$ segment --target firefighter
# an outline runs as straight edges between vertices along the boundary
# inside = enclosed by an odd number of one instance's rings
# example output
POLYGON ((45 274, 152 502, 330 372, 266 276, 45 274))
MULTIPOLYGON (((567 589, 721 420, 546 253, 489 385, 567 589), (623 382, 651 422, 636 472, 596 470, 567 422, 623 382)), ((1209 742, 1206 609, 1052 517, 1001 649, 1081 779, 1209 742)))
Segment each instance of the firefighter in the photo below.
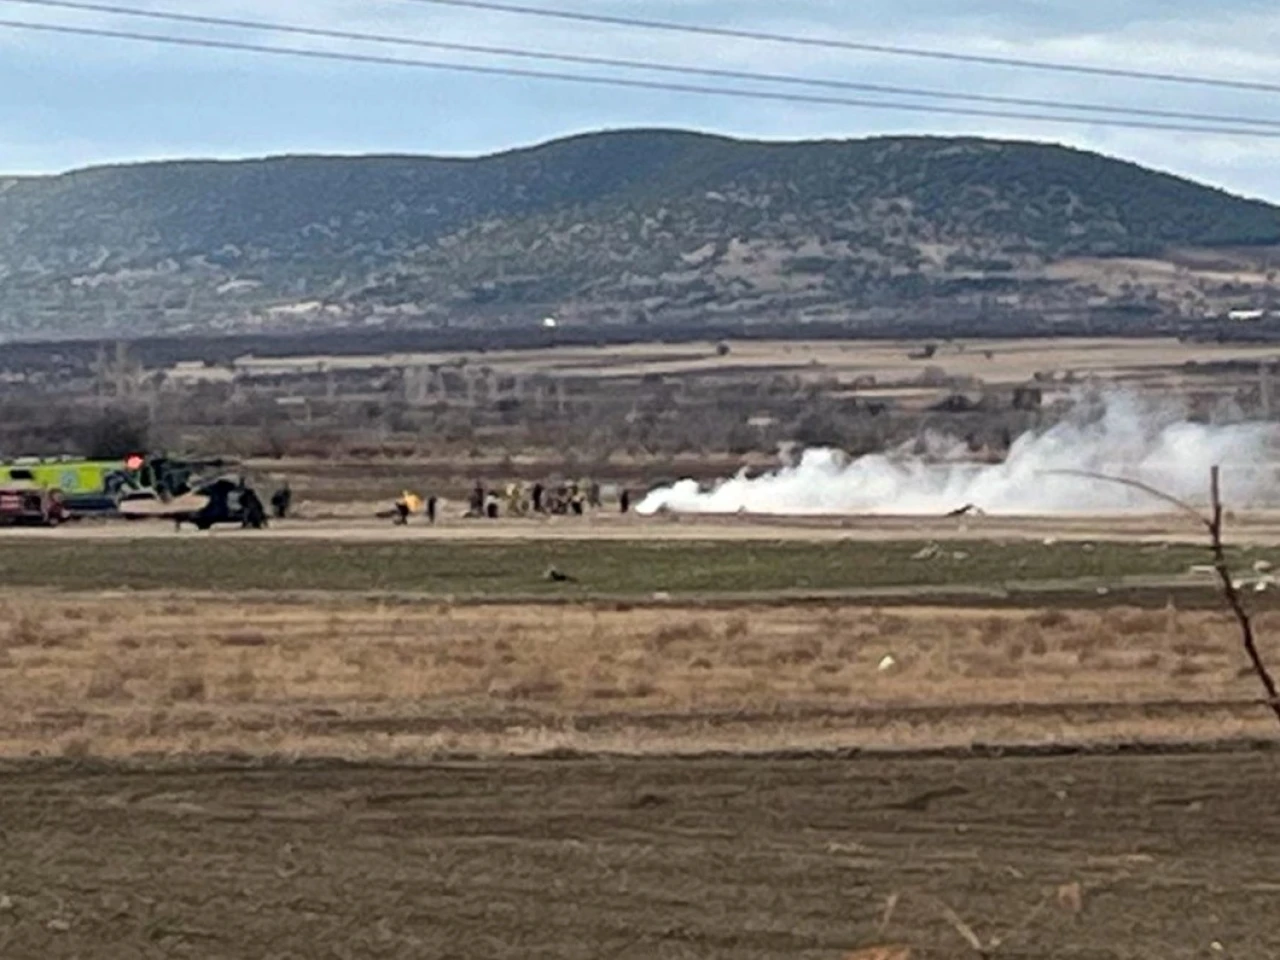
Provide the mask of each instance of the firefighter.
POLYGON ((271 502, 274 514, 277 519, 285 519, 290 508, 292 495, 290 487, 287 481, 276 491, 271 498, 271 502))
POLYGON ((422 507, 422 501, 418 496, 407 490, 401 494, 394 504, 396 515, 394 523, 398 525, 407 525, 409 516, 420 511, 422 507))

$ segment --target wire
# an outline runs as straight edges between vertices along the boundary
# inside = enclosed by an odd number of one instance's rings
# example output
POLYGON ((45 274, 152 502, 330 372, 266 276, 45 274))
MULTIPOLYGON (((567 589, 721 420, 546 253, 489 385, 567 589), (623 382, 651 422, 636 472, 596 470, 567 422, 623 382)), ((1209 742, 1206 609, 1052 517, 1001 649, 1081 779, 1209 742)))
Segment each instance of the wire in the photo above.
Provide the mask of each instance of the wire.
POLYGON ((1025 69, 1214 87, 1261 92, 1280 92, 1280 84, 1230 79, 1187 74, 1143 71, 1123 68, 1097 67, 1053 61, 961 53, 934 49, 819 38, 714 26, 650 20, 629 17, 533 7, 489 0, 405 0, 409 2, 493 11, 511 14, 643 29, 685 33, 814 47, 1025 69))
POLYGON ((549 80, 590 85, 694 94, 762 101, 853 107, 930 114, 1019 120, 1064 125, 1084 125, 1274 139, 1280 137, 1280 130, 1254 129, 1244 127, 1208 126, 1088 117, 1077 117, 1016 111, 1006 111, 793 93, 755 91, 695 84, 469 64, 274 46, 233 41, 151 34, 127 31, 0 19, 0 28, 111 39, 119 39, 187 47, 288 56, 318 60, 418 68, 489 76, 549 80))
POLYGON ((963 102, 975 102, 1067 111, 1280 128, 1280 120, 1228 115, 1198 113, 1069 101, 1061 101, 967 93, 779 74, 761 73, 564 53, 540 52, 519 48, 477 45, 322 28, 135 8, 80 0, 0 0, 24 5, 126 16, 165 21, 316 37, 557 62, 810 87, 918 97, 963 102))

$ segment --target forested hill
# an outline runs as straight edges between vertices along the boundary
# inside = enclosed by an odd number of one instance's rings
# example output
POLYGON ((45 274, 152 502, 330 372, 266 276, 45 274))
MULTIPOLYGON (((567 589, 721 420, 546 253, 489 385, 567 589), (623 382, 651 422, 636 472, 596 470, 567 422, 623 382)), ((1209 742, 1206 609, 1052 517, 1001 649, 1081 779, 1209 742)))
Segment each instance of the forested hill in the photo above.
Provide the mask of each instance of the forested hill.
POLYGON ((0 179, 0 335, 22 337, 330 327, 358 323, 389 325, 527 325, 552 312, 566 323, 834 320, 1004 313, 1050 317, 1086 310, 1125 310, 1136 326, 1158 314, 1202 312, 1270 297, 1269 245, 1280 243, 1280 209, 1135 165, 1053 145, 928 137, 764 144, 672 131, 627 131, 585 135, 478 159, 294 156, 238 162, 173 162, 94 168, 58 176, 0 179))

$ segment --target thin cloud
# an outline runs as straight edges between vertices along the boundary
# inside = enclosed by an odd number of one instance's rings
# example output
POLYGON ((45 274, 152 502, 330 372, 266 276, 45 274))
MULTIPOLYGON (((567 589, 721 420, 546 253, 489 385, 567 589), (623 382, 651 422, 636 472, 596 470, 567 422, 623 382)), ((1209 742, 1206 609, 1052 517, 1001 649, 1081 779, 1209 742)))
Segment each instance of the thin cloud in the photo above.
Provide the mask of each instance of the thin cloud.
MULTIPOLYGON (((771 138, 910 133, 962 133, 1049 140, 1100 150, 1249 193, 1280 198, 1274 174, 1280 143, 919 115, 845 108, 726 101, 689 95, 630 93, 524 80, 500 81, 365 66, 304 63, 283 58, 173 50, 136 44, 30 36, 0 31, 0 122, 11 134, 0 142, 0 168, 57 170, 99 159, 294 151, 319 145, 344 152, 400 151, 477 153, 584 129, 660 124, 771 138), (223 65, 252 80, 261 95, 241 104, 216 83, 223 65), (94 139, 81 134, 101 108, 87 93, 112 93, 113 127, 94 139), (181 99, 201 105, 205 122, 198 135, 169 122, 181 99), (376 92, 361 114, 349 88, 376 92), (431 123, 418 126, 426 97, 431 123)), ((1185 0, 1114 0, 1106 4, 1051 2, 1009 4, 1003 0, 795 0, 646 0, 644 17, 1084 64, 1274 80, 1274 51, 1280 44, 1280 11, 1270 2, 1243 0, 1207 4, 1185 0)), ((1275 118, 1271 97, 1239 92, 981 67, 666 33, 602 28, 395 0, 284 0, 268 5, 246 0, 204 0, 199 14, 517 47, 943 89, 1025 96, 1275 118)), ((211 35, 345 52, 389 51, 356 43, 134 21, 13 6, 27 20, 134 28, 179 35, 211 35)), ((547 0, 547 5, 637 16, 633 0, 547 0)), ((502 65, 510 60, 405 50, 405 56, 502 65)), ((193 9, 174 0, 132 1, 153 10, 193 9)))

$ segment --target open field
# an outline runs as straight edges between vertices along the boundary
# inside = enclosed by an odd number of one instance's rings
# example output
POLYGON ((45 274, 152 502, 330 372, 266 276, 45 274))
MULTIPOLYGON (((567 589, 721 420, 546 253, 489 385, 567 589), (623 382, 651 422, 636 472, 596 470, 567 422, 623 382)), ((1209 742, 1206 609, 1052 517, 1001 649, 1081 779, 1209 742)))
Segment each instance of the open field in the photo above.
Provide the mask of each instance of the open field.
MULTIPOLYGON (((535 754, 558 748, 588 752, 653 753, 866 747, 925 748, 979 743, 1162 742, 1273 736, 1274 719, 1258 702, 1259 689, 1245 662, 1233 624, 1222 613, 1176 609, 1025 609, 906 607, 891 610, 831 602, 819 607, 741 603, 725 609, 681 605, 388 603, 335 593, 301 602, 174 594, 21 594, 9 589, 0 608, 0 756, 157 757, 228 755, 404 760, 459 754, 535 754)), ((1280 611, 1259 618, 1265 656, 1280 657, 1280 611)))
MULTIPOLYGON (((730 341, 730 353, 721 356, 714 343, 644 344, 501 351, 488 350, 479 356, 484 364, 497 373, 592 378, 622 378, 787 371, 806 376, 835 376, 851 379, 872 374, 881 383, 904 383, 917 377, 926 363, 942 365, 952 377, 975 377, 992 384, 1015 384, 1030 380, 1036 373, 1072 371, 1078 376, 1120 381, 1148 378, 1153 371, 1164 370, 1164 378, 1176 377, 1176 368, 1188 363, 1201 364, 1275 359, 1280 351, 1273 345, 1186 343, 1173 339, 1135 338, 1015 338, 985 340, 963 339, 941 344, 933 357, 912 359, 906 355, 919 348, 920 341, 849 340, 841 341, 730 341)), ((353 356, 248 357, 236 362, 235 369, 256 376, 279 376, 308 372, 447 365, 465 357, 477 361, 475 352, 353 356)))
MULTIPOLYGON (((911 959, 978 957, 957 929, 963 923, 982 944, 1003 940, 990 955, 1025 960, 1260 958, 1280 955, 1275 879, 1280 869, 1280 819, 1274 799, 1280 756, 1271 752, 1173 756, 896 760, 822 758, 469 762, 410 768, 341 767, 158 773, 17 767, 0 782, 6 855, 0 861, 0 953, 44 960, 90 956, 255 960, 268 957, 401 958, 698 958, 704 960, 842 960, 860 947, 894 944, 912 947, 911 959)), ((897 960, 902 953, 851 954, 897 960)))
MULTIPOLYGON (((383 592, 432 597, 504 599, 538 597, 570 601, 598 597, 653 598, 655 594, 684 598, 849 595, 888 587, 914 590, 1056 588, 1087 593, 1149 584, 1192 587, 1213 585, 1213 577, 1191 570, 1208 560, 1206 548, 1195 543, 962 539, 935 540, 839 539, 519 539, 469 540, 432 537, 428 531, 391 539, 298 538, 258 532, 177 535, 161 524, 152 538, 79 538, 73 528, 5 539, 10 548, 0 551, 0 581, 10 587, 47 587, 78 590, 313 591, 383 592), (552 583, 544 574, 552 565, 573 580, 552 583)), ((1244 575, 1257 563, 1280 565, 1280 547, 1234 549, 1231 559, 1244 575)))
MULTIPOLYGON (((168 524, 92 523, 0 533, 0 957, 502 957, 841 959, 870 944, 908 944, 911 958, 1252 958, 1280 955, 1276 902, 1280 828, 1272 799, 1280 762, 1280 734, 1205 565, 1204 531, 1179 515, 1015 517, 579 517, 461 521, 459 500, 473 483, 586 476, 635 491, 686 475, 706 479, 773 464, 778 439, 878 451, 928 428, 966 439, 976 459, 998 458, 1020 431, 1048 426, 1066 389, 1087 378, 1194 399, 1201 417, 1222 401, 1271 416, 1258 368, 1276 349, 1148 341, 948 341, 924 358, 917 343, 714 343, 381 357, 260 359, 145 378, 120 355, 117 373, 21 385, 41 442, 61 443, 63 392, 94 412, 106 396, 150 410, 148 424, 178 447, 243 454, 263 491, 288 477, 300 517, 261 531, 176 532, 168 524), (440 525, 397 528, 373 516, 404 488, 446 497, 440 525), (1014 407, 1022 386, 1044 390, 1044 409, 1014 407), (962 394, 981 406, 955 413, 935 404, 962 394)), ((1280 564, 1280 512, 1230 515, 1227 533, 1267 661, 1280 664, 1280 589, 1257 575, 1280 564)))

